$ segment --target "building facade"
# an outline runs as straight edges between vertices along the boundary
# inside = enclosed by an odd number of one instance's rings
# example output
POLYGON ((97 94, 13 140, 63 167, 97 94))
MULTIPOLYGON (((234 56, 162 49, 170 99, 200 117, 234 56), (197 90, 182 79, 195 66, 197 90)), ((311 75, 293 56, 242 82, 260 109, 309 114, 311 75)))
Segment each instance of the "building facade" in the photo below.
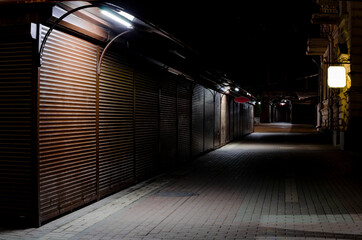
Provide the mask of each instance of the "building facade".
POLYGON ((315 3, 316 8, 311 20, 313 24, 319 28, 318 32, 313 34, 308 40, 307 49, 307 55, 315 56, 320 68, 319 87, 319 100, 317 112, 317 126, 321 131, 333 133, 333 144, 340 145, 342 149, 358 149, 358 141, 356 142, 361 133, 362 107, 362 37, 362 2, 356 1, 322 0, 317 0, 315 3), (328 66, 344 66, 346 70, 346 86, 343 88, 330 88, 328 85, 328 66))

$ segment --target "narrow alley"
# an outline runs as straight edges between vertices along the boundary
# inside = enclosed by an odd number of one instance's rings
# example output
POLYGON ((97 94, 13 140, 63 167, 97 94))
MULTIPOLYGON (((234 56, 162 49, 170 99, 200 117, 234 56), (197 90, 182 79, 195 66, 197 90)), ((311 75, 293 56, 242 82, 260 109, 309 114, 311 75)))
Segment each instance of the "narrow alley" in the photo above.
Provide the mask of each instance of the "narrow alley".
POLYGON ((264 125, 256 127, 256 131, 239 141, 233 142, 219 149, 201 156, 186 167, 159 176, 124 190, 93 204, 51 222, 39 228, 20 230, 0 229, 0 240, 20 239, 145 239, 362 239, 362 179, 356 170, 358 154, 339 150, 332 146, 306 126, 281 124, 277 125, 264 125))

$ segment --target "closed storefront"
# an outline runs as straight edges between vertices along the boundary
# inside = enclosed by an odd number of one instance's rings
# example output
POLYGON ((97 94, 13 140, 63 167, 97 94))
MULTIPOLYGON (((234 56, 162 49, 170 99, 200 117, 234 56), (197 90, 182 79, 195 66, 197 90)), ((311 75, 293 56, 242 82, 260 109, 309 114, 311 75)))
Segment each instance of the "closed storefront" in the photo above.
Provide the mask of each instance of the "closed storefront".
POLYGON ((228 115, 229 113, 228 108, 229 110, 228 103, 228 99, 226 95, 221 95, 220 113, 221 117, 221 127, 220 125, 221 133, 221 138, 220 136, 221 141, 220 143, 221 145, 225 145, 228 142, 229 138, 229 132, 228 123, 229 119, 228 115))
POLYGON ((177 159, 177 143, 178 139, 177 134, 177 84, 176 77, 170 74, 162 76, 160 83, 160 149, 161 159, 162 163, 166 166, 170 166, 176 163, 177 159))
POLYGON ((214 118, 214 128, 215 126, 214 133, 214 148, 216 148, 220 146, 221 142, 221 96, 223 95, 219 94, 221 93, 215 92, 215 96, 214 105, 215 103, 214 110, 215 115, 214 118))
POLYGON ((214 147, 214 131, 215 125, 214 120, 215 122, 214 100, 214 96, 215 92, 214 91, 209 89, 205 89, 205 111, 204 140, 204 151, 208 151, 213 149, 214 147))
POLYGON ((204 110, 205 112, 204 105, 204 100, 205 102, 204 95, 204 87, 198 84, 196 84, 193 89, 192 100, 192 155, 194 156, 199 154, 203 152, 204 144, 204 110))
POLYGON ((139 181, 151 176, 157 172, 157 168, 159 165, 159 129, 159 85, 154 73, 151 69, 138 66, 135 70, 134 76, 135 92, 135 148, 135 164, 136 180, 139 181))
POLYGON ((178 127, 177 125, 178 131, 177 135, 178 141, 177 145, 178 147, 178 162, 184 162, 190 160, 191 154, 191 86, 191 82, 183 79, 179 79, 177 87, 177 113, 178 117, 177 121, 178 127))
MULTIPOLYGON (((96 199, 97 195, 96 170, 96 94, 96 72, 97 46, 80 39, 55 30, 50 37, 43 53, 42 65, 40 69, 39 90, 39 165, 40 203, 40 220, 45 221, 96 199)), ((42 26, 42 36, 46 34, 47 28, 42 26)))
POLYGON ((134 175, 134 91, 133 70, 130 66, 129 60, 123 56, 108 52, 103 61, 101 72, 99 79, 99 117, 98 121, 99 143, 99 191, 100 197, 107 195, 135 182, 134 175))
POLYGON ((0 207, 1 223, 6 223, 10 221, 14 221, 18 223, 37 222, 37 198, 36 159, 37 146, 36 145, 36 112, 36 99, 33 92, 37 85, 33 82, 34 74, 34 57, 32 54, 36 45, 29 35, 21 34, 8 38, 2 35, 0 42, 0 207), (22 216, 21 220, 18 216, 22 216))

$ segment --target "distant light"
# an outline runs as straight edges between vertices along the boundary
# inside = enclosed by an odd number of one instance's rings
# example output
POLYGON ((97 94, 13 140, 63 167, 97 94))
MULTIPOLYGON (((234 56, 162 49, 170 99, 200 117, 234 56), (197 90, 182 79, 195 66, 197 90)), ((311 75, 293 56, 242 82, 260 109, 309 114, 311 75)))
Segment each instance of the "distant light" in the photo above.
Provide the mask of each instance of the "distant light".
POLYGON ((114 14, 110 12, 105 10, 101 10, 101 13, 110 18, 118 22, 126 27, 131 29, 132 28, 133 28, 132 24, 122 18, 117 16, 114 14))
POLYGON ((233 100, 237 103, 245 103, 249 102, 249 98, 245 97, 241 96, 243 97, 238 97, 233 100))
POLYGON ((239 92, 239 88, 236 87, 235 90, 237 92, 239 92))
POLYGON ((251 94, 249 93, 247 93, 247 96, 251 96, 251 94))
POLYGON ((261 102, 259 100, 258 105, 261 105, 261 102))
POLYGON ((344 66, 330 66, 328 69, 328 86, 331 88, 344 88, 346 85, 346 70, 344 66))
POLYGON ((282 106, 286 105, 286 103, 282 102, 281 101, 280 106, 282 106))
POLYGON ((132 21, 136 18, 134 16, 128 13, 123 11, 119 11, 118 14, 119 14, 127 19, 131 21, 132 21))

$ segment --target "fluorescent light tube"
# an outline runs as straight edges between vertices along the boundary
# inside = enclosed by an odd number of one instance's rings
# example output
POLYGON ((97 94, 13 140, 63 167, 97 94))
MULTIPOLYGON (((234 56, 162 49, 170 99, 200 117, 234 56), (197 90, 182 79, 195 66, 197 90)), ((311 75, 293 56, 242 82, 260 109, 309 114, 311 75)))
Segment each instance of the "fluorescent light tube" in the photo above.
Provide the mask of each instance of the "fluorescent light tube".
POLYGON ((132 24, 122 18, 115 15, 116 14, 110 13, 111 12, 105 10, 101 10, 101 13, 110 18, 118 22, 124 26, 130 29, 133 28, 132 24))
POLYGON ((119 11, 118 14, 119 14, 127 19, 131 21, 133 21, 135 17, 132 15, 128 13, 123 11, 119 11))

